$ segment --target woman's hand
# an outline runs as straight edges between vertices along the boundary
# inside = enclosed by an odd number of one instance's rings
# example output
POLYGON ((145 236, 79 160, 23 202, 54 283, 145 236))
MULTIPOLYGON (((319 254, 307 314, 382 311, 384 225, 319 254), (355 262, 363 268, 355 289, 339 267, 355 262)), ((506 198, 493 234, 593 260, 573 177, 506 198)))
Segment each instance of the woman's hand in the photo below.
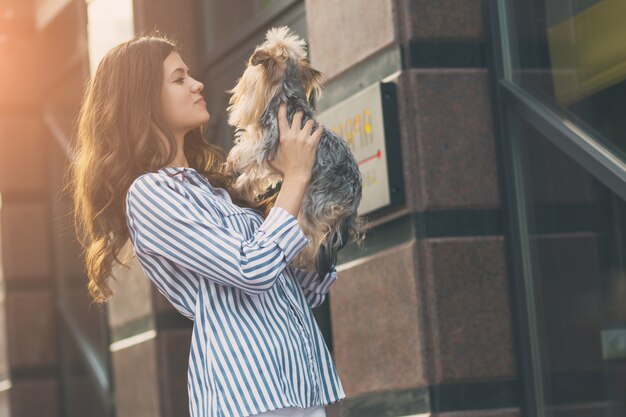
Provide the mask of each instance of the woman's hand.
POLYGON ((306 183, 310 180, 318 143, 323 132, 323 126, 319 123, 316 130, 312 131, 315 121, 314 119, 309 119, 302 128, 300 128, 303 115, 302 110, 294 114, 291 126, 289 126, 287 115, 287 107, 286 103, 282 103, 279 107, 278 113, 279 135, 279 145, 276 157, 272 160, 268 161, 269 164, 283 175, 284 180, 288 178, 301 180, 306 183))

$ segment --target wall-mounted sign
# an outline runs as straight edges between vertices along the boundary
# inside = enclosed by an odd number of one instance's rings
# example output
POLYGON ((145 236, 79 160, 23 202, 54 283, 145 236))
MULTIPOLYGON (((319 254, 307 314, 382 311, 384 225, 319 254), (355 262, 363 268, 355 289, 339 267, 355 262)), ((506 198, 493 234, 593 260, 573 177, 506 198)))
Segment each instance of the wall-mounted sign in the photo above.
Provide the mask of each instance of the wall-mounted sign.
POLYGON ((358 209, 358 216, 404 202, 404 191, 400 150, 400 143, 395 84, 377 82, 319 114, 315 117, 320 123, 346 140, 358 163, 362 175, 363 183, 362 200, 358 209))

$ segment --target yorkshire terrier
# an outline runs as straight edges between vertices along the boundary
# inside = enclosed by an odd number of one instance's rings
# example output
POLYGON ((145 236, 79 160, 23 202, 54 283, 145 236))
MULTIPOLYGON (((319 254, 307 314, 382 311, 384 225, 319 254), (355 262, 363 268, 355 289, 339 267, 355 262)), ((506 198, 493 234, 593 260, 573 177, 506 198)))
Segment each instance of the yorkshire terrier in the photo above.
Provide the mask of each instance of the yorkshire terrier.
MULTIPOLYGON (((314 115, 308 103, 312 91, 319 100, 325 82, 323 74, 312 67, 306 58, 306 43, 291 32, 287 26, 269 29, 264 43, 257 46, 249 59, 245 70, 233 89, 225 91, 230 94, 228 123, 236 128, 234 144, 227 157, 226 168, 236 179, 234 186, 237 192, 249 199, 255 200, 280 185, 283 176, 266 162, 275 158, 279 144, 279 132, 277 114, 280 103, 287 102, 287 118, 291 124, 295 112, 303 111, 302 126, 314 115)), ((306 190, 297 220, 310 242, 293 261, 294 266, 307 270, 317 270, 322 278, 337 264, 337 252, 350 241, 361 244, 365 235, 366 222, 356 214, 362 195, 362 177, 356 160, 345 140, 321 125, 323 132, 318 145, 311 180, 306 190)), ((313 130, 320 125, 315 120, 313 130)))

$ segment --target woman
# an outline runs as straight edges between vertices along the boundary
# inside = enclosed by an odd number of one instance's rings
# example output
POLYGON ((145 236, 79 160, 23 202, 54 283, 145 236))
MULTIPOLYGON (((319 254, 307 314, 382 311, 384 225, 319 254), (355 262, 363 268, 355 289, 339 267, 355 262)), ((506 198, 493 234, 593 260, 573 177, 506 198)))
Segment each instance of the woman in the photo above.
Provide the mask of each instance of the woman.
POLYGON ((94 302, 105 302, 113 294, 107 284, 112 264, 129 237, 145 275, 180 313, 194 321, 188 371, 189 410, 192 417, 294 416, 325 417, 324 405, 346 398, 330 355, 310 309, 321 305, 336 277, 336 268, 324 277, 292 267, 290 262, 308 242, 296 219, 309 178, 322 128, 312 131, 313 119, 300 128, 302 113, 295 113, 290 127, 284 104, 279 111, 280 146, 273 165, 285 175, 279 193, 259 201, 246 201, 231 191, 232 179, 222 173, 225 152, 203 140, 202 127, 210 117, 202 96, 203 84, 191 76, 174 43, 160 36, 143 36, 117 46, 103 58, 87 88, 79 116, 76 157, 72 165, 71 176, 77 230, 85 252, 89 290, 94 302))

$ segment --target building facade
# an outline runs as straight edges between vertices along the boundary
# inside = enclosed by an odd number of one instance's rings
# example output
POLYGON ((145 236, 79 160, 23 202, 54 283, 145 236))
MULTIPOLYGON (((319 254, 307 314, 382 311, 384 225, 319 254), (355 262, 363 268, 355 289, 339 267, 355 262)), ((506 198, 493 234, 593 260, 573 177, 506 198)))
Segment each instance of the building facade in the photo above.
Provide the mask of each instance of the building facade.
POLYGON ((0 10, 0 417, 187 416, 187 364, 192 322, 178 314, 144 276, 135 259, 128 268, 115 267, 114 297, 107 306, 90 305, 80 251, 72 230, 69 196, 61 192, 83 87, 106 49, 134 34, 156 28, 181 42, 185 60, 205 85, 204 93, 211 116, 207 136, 228 150, 234 133, 226 122, 227 90, 233 87, 254 47, 263 41, 267 28, 286 25, 308 41, 311 61, 328 79, 322 99, 315 103, 316 114, 335 108, 378 82, 393 86, 392 112, 398 123, 383 140, 396 146, 386 161, 402 176, 401 201, 367 214, 373 225, 363 248, 349 246, 341 251, 338 278, 324 304, 314 310, 349 398, 327 407, 328 417, 587 417, 626 417, 626 216, 625 116, 626 90, 625 3, 621 0, 342 0, 236 0, 227 2, 207 0, 4 0, 0 10))

